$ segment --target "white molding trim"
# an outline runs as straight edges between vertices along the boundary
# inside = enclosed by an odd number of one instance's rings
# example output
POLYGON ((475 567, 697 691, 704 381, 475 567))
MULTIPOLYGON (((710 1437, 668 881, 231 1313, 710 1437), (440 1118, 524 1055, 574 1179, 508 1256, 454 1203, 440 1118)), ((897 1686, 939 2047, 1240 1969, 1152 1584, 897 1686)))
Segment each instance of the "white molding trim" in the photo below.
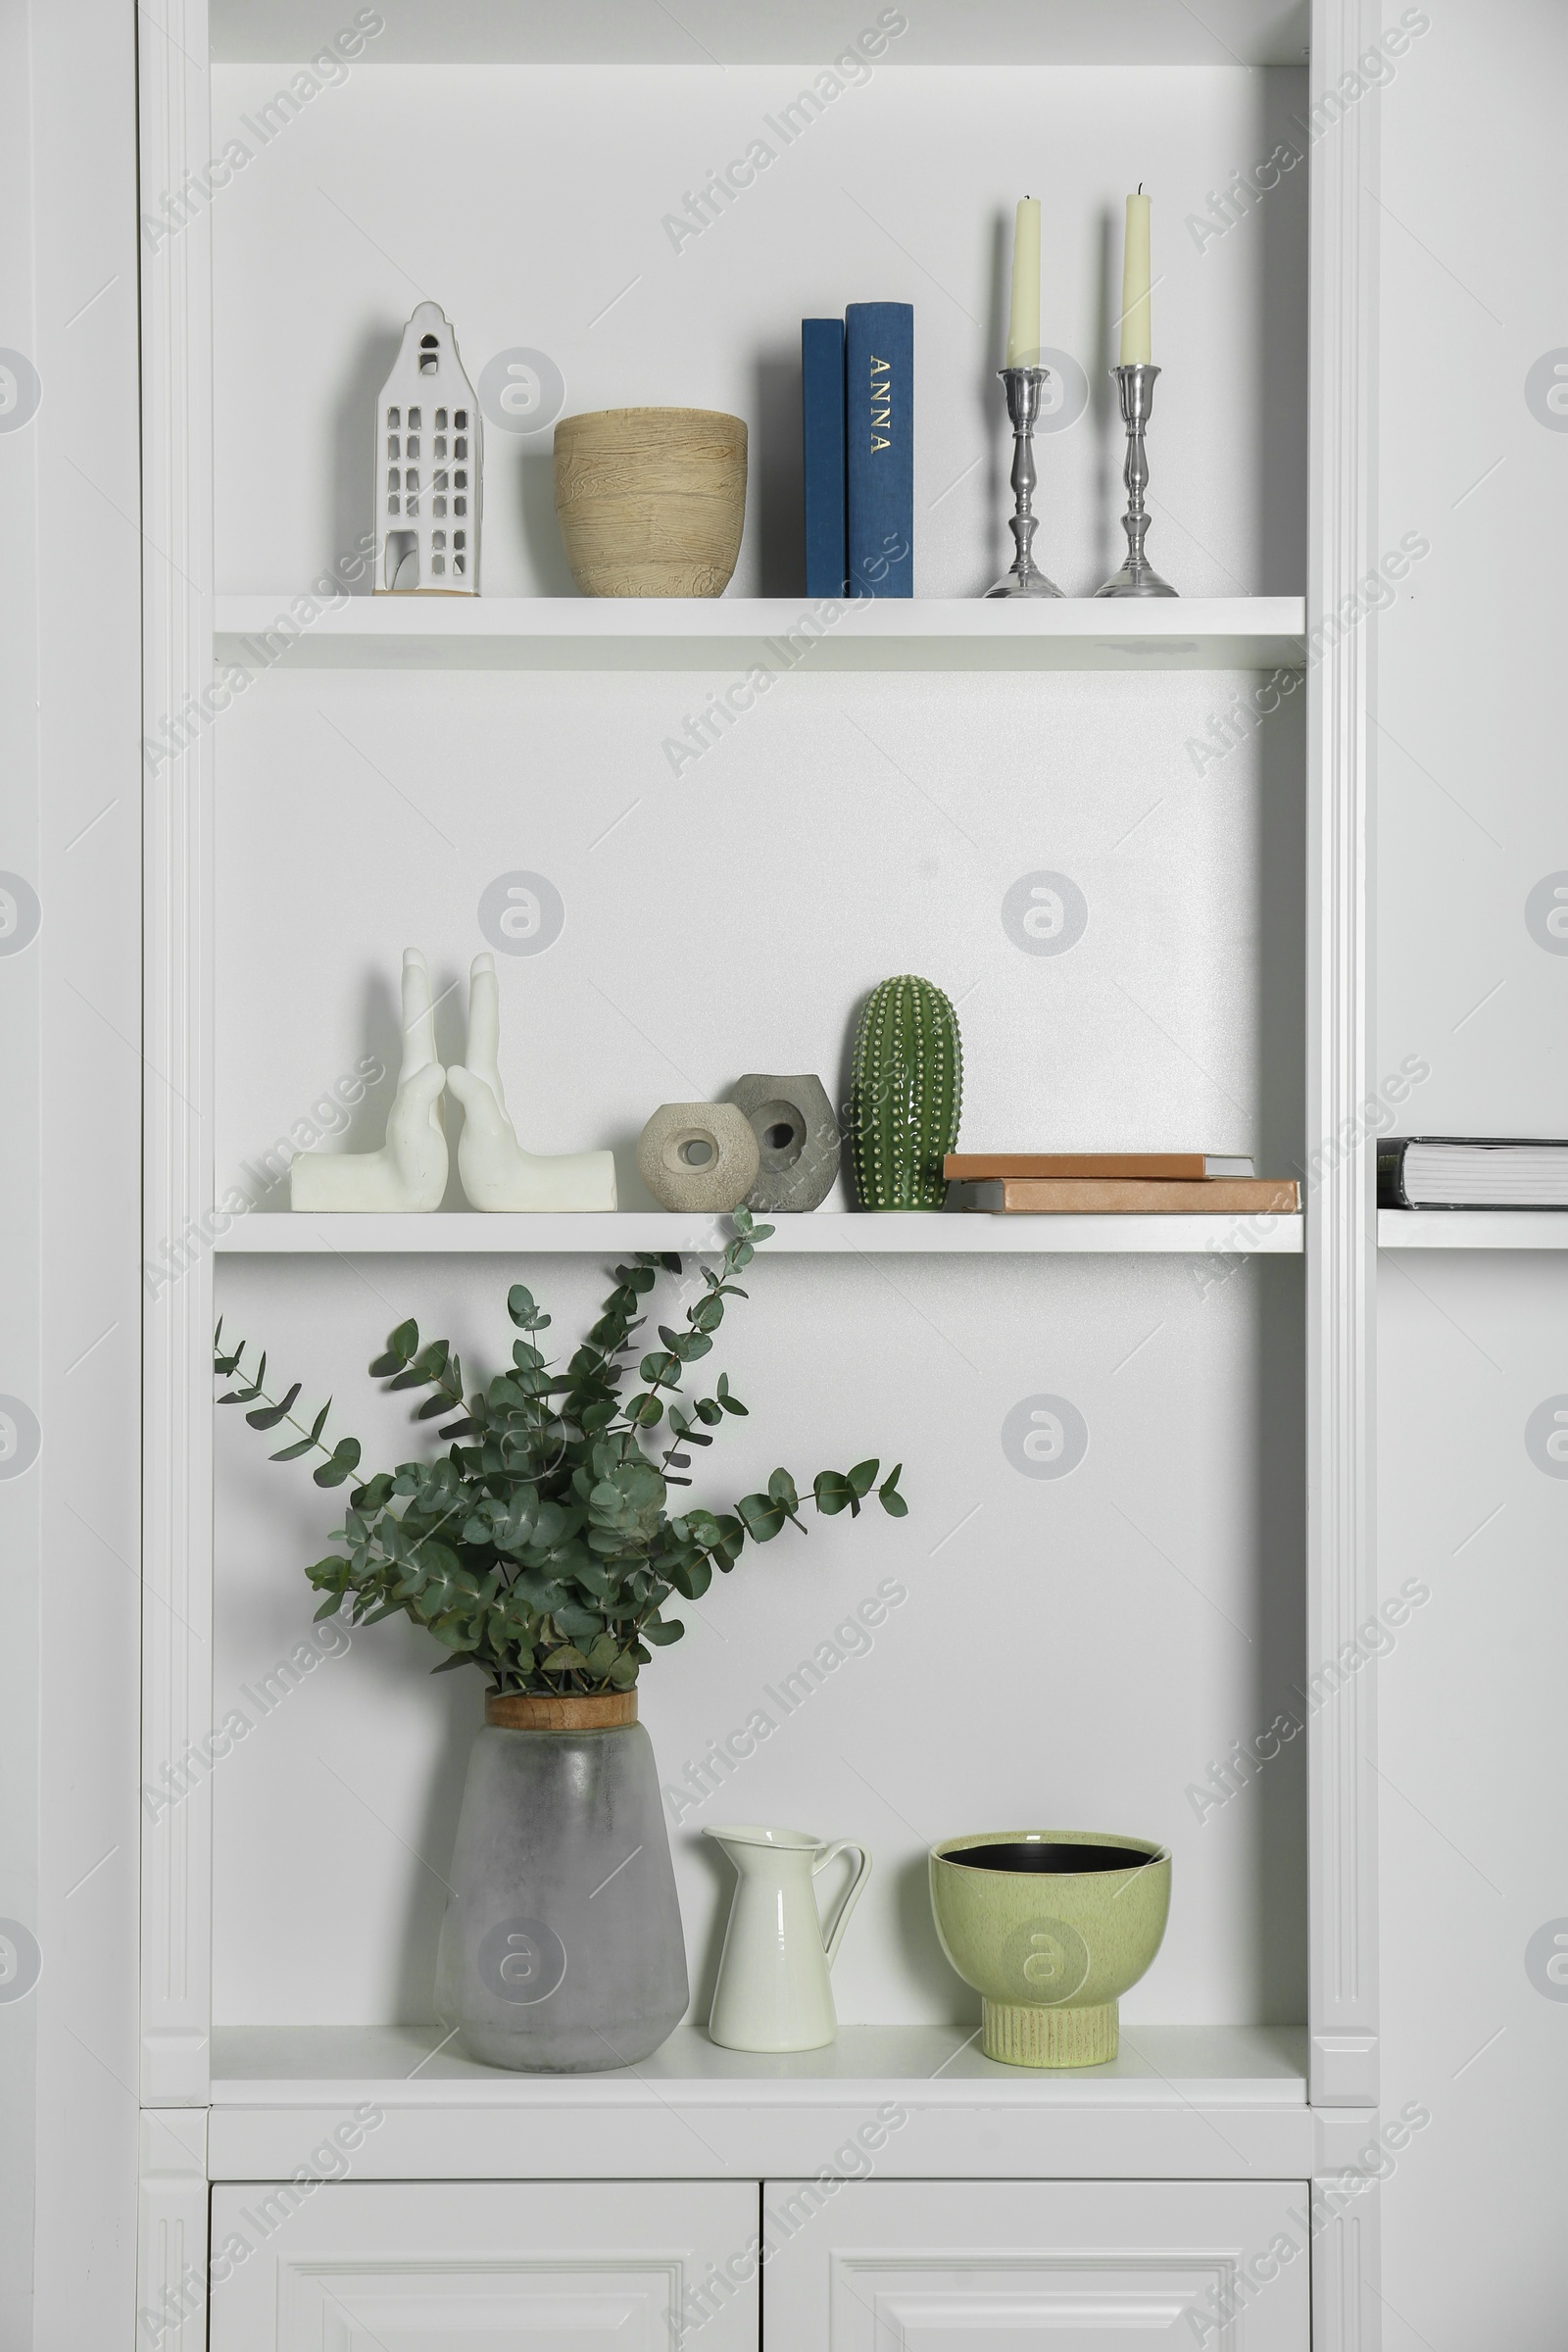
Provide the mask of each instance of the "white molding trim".
POLYGON ((1380 2256, 1381 2229, 1381 2193, 1378 2183, 1356 2173, 1343 2178, 1315 2178, 1311 2185, 1313 2352, 1377 2352, 1381 2341, 1380 2256))
POLYGON ((209 2194, 207 2180, 206 2115, 186 2107, 142 2110, 137 2214, 137 2345, 156 2345, 159 2352, 205 2352, 207 2333, 209 2194))
MULTIPOLYGON (((1307 728, 1307 1150, 1318 1168, 1307 1265, 1307 1679, 1337 1659, 1375 1604, 1374 1497, 1375 1153, 1359 1110, 1373 1085, 1370 920, 1371 624, 1351 628, 1313 664, 1308 637, 1307 728)), ((1333 613, 1376 558, 1375 445, 1377 91, 1347 108, 1311 148, 1309 630, 1333 613)), ((1356 1672, 1314 1717, 1309 1736, 1309 2095, 1317 2104, 1370 2106, 1377 2102, 1377 1918, 1374 1675, 1356 1672)), ((1313 0, 1310 93, 1329 92, 1381 29, 1377 0, 1313 0)))
POLYGON ((141 695, 134 10, 108 0, 64 9, 24 0, 0 21, 1 335, 37 372, 37 411, 9 413, 0 465, 0 532, 11 581, 0 661, 0 861, 36 894, 39 929, 0 958, 0 1044, 7 1127, 0 1195, 0 1387, 37 1418, 37 1459, 9 1458, 0 1485, 0 1576, 7 1600, 0 1690, 0 1911, 36 1941, 39 1975, 6 1983, 0 2010, 0 2343, 9 2352, 133 2342, 136 2009, 138 1696, 133 1670, 140 1614, 140 1064, 136 1024, 141 966, 139 717, 141 695))
MULTIPOLYGON (((211 1250, 192 1235, 211 1202, 210 753, 204 724, 195 724, 182 751, 144 759, 146 878, 144 1151, 144 1534, 147 1594, 143 1642, 143 1784, 153 1789, 211 1725, 211 1388, 205 1377, 212 1321, 211 1250), (184 1271, 171 1273, 169 1250, 184 1259, 184 1271)), ((142 197, 144 743, 208 691, 212 674, 211 253, 206 209, 193 205, 183 224, 156 234, 164 196, 209 160, 210 90, 207 0, 157 0, 138 9, 142 197)), ((204 1781, 142 1823, 142 2097, 154 2105, 204 2104, 209 2094, 211 1811, 204 1781)))

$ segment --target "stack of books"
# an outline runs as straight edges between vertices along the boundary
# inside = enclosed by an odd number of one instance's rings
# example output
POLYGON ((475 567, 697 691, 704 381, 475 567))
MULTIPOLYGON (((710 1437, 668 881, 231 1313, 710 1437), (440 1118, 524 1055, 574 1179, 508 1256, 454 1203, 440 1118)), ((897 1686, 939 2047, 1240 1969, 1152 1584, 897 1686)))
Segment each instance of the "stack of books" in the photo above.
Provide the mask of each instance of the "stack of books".
POLYGON ((1004 1214, 1297 1214, 1300 1192, 1296 1181, 1257 1179, 1250 1157, 1200 1153, 1145 1153, 994 1154, 953 1153, 944 1158, 944 1173, 951 1187, 950 1208, 1004 1214))
POLYGON ((1568 1140, 1558 1139, 1389 1138, 1379 1143, 1377 1157, 1378 1206, 1404 1209, 1568 1209, 1568 1140))
POLYGON ((882 302, 850 305, 844 319, 807 319, 802 322, 803 416, 807 593, 812 597, 912 597, 913 306, 882 302))

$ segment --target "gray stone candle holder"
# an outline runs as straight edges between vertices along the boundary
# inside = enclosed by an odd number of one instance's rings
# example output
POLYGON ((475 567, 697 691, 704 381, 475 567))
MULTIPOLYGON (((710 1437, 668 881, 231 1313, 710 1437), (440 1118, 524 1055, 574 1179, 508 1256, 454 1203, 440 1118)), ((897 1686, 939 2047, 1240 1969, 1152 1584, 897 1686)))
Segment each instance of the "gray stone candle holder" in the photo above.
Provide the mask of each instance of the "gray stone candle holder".
POLYGON ((840 1136, 829 1098, 819 1078, 808 1074, 790 1076, 754 1073, 743 1076, 731 1090, 728 1100, 747 1115, 759 1149, 759 1173, 746 1197, 746 1205, 755 1212, 808 1212, 826 1199, 838 1176, 841 1154, 840 1136))

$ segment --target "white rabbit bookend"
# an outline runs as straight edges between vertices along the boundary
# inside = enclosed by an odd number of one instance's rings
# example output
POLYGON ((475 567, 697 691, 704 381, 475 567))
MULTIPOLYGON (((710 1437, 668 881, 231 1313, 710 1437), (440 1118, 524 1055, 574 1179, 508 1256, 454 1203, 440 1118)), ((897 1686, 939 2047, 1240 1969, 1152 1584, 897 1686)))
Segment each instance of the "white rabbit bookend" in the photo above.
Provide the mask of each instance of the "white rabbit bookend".
POLYGON ((613 1154, 609 1150, 542 1156, 522 1150, 506 1105, 499 1066, 499 992, 493 956, 484 952, 471 962, 467 1061, 443 1070, 436 1058, 428 965, 419 950, 408 949, 403 963, 403 1056, 383 1148, 368 1152, 331 1155, 304 1152, 291 1162, 291 1207, 308 1211, 430 1211, 439 1207, 448 1177, 449 1152, 442 1116, 442 1096, 449 1091, 466 1114, 458 1149, 459 1177, 470 1207, 485 1211, 613 1211, 617 1204, 613 1154))

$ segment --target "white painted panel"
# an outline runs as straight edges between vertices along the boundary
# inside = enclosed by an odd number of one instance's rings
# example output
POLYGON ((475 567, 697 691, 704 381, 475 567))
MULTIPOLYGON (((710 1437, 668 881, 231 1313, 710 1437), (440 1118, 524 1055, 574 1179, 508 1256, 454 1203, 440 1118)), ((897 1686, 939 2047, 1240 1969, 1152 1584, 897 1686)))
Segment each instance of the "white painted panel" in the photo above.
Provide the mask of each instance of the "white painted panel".
MULTIPOLYGON (((756 2239, 759 2198, 753 2184, 354 2184, 339 2180, 300 2192, 283 2183, 214 2190, 214 2251, 228 2249, 231 2268, 214 2287, 211 2305, 211 2352, 662 2352, 676 2339, 688 2298, 713 2271, 756 2239)), ((716 2352, 748 2352, 758 2341, 755 2275, 717 2294, 706 2341, 716 2352)))
MULTIPOLYGON (((1568 346, 1555 226, 1568 20, 1553 0, 1500 0, 1483 13, 1430 11, 1432 26, 1383 97, 1381 472, 1388 533, 1414 528, 1431 538, 1414 604, 1380 622, 1379 1064, 1412 1052, 1431 1062, 1415 1132, 1513 1136, 1568 1134, 1568 956, 1551 916, 1568 863, 1559 693, 1568 594, 1542 552, 1568 519, 1568 434, 1559 388, 1568 346), (1506 178, 1506 219, 1475 199, 1506 178)), ((1559 1666, 1568 1637, 1568 1487, 1541 1444, 1568 1388, 1568 1257, 1490 1250, 1385 1253, 1379 1266, 1381 1585, 1421 1577, 1434 1598, 1380 1675, 1386 2094, 1391 2111, 1416 2099, 1433 2115, 1383 2190, 1384 2340, 1457 2352, 1483 2341, 1553 2346, 1568 2309, 1568 2160, 1545 2121, 1568 2100, 1568 1999, 1544 1972, 1568 1918, 1563 1797, 1568 1766, 1559 1666), (1437 1957, 1464 1921, 1464 1995, 1437 1957), (1477 2147, 1499 2150, 1496 2163, 1470 2165, 1477 2147)))
POLYGON ((138 499, 135 13, 104 0, 66 13, 39 0, 14 0, 0 23, 0 526, 6 576, 0 657, 0 1600, 4 1613, 0 1706, 0 2338, 9 2352, 134 2340, 135 1995, 139 1330, 138 499))
POLYGON ((1556 2224, 1568 2200, 1568 2160, 1547 2120, 1568 2097, 1568 1876, 1564 1869, 1562 1790, 1568 1784, 1568 1738, 1557 1669, 1568 1642, 1568 1492, 1555 1414, 1568 1408, 1568 1256, 1446 1253, 1384 1261, 1380 1280, 1381 1584, 1388 1592, 1416 1578, 1433 1595, 1378 1669, 1386 1740, 1380 1788, 1385 1854, 1383 1910, 1391 2005, 1389 2111, 1418 2101, 1432 2114, 1385 2188, 1385 2290, 1392 2309, 1442 2352, 1459 2352, 1499 2309, 1519 2343, 1550 2345, 1568 2306, 1568 2261, 1556 2224), (1466 1920, 1467 1994, 1461 2001, 1432 1962, 1446 1925, 1466 1920), (1445 2292, 1435 2295, 1430 2270, 1483 2214, 1493 2260, 1453 2260, 1445 2292), (1506 2173, 1460 2186, 1464 2149, 1485 2143, 1508 2147, 1506 2173))
MULTIPOLYGON (((997 381, 1011 210, 1025 187, 1042 196, 1045 229, 1044 342, 1070 357, 1094 398, 1078 423, 1041 439, 1041 561, 1068 594, 1089 595, 1120 561, 1124 436, 1108 381, 1125 193, 1143 181, 1156 196, 1155 352, 1162 368, 1151 444, 1153 560, 1186 595, 1301 594, 1304 579, 1305 170, 1288 170, 1243 219, 1212 208, 1232 178, 1305 141, 1288 120, 1306 92, 1299 70, 1242 71, 1225 59, 1170 80, 1154 71, 880 67, 801 130, 767 128, 800 88, 787 68, 622 68, 378 66, 374 41, 327 85, 295 97, 280 67, 220 68, 214 74, 213 151, 235 151, 206 208, 215 247, 218 587, 292 595, 356 546, 370 517, 370 404, 416 299, 441 301, 472 379, 501 351, 542 351, 564 377, 567 413, 639 403, 699 405, 742 415, 753 433, 748 526, 733 594, 787 593, 800 587, 799 320, 873 297, 916 305, 916 587, 922 595, 976 595, 1011 559, 1003 524, 1010 452, 997 381), (710 172, 760 140, 774 157, 698 234, 668 227, 710 172)), ((570 593, 552 503, 550 438, 489 428, 481 584, 487 594, 570 593)))
POLYGON ((1380 622, 1379 1022, 1382 1059, 1417 1052, 1433 1064, 1412 1133, 1528 1136, 1568 1133, 1568 1069, 1560 1046, 1568 1010, 1568 957, 1553 879, 1568 875, 1555 699, 1541 686, 1557 668, 1566 602, 1562 582, 1533 564, 1543 525, 1555 532, 1567 511, 1568 419, 1552 359, 1568 354, 1568 335, 1535 221, 1552 178, 1551 129, 1568 67, 1568 23, 1550 0, 1506 0, 1485 20, 1429 36, 1384 100, 1393 220, 1384 223, 1383 307, 1385 536, 1413 528, 1432 542, 1409 599, 1380 622), (1505 167, 1515 174, 1522 235, 1493 237, 1444 165, 1442 128, 1459 106, 1472 127, 1478 176, 1505 167), (1426 355, 1441 348, 1462 359, 1462 367, 1428 386, 1426 355), (1478 580, 1520 580, 1508 599, 1477 599, 1478 580))
POLYGON ((1308 2352, 1310 2230, 1304 2218, 1306 2187, 1256 2183, 850 2183, 828 2197, 814 2181, 769 2181, 764 2184, 765 2327, 785 2340, 825 2352, 967 2352, 995 2340, 1012 2352, 1141 2352, 1208 2340, 1256 2352, 1308 2352))

